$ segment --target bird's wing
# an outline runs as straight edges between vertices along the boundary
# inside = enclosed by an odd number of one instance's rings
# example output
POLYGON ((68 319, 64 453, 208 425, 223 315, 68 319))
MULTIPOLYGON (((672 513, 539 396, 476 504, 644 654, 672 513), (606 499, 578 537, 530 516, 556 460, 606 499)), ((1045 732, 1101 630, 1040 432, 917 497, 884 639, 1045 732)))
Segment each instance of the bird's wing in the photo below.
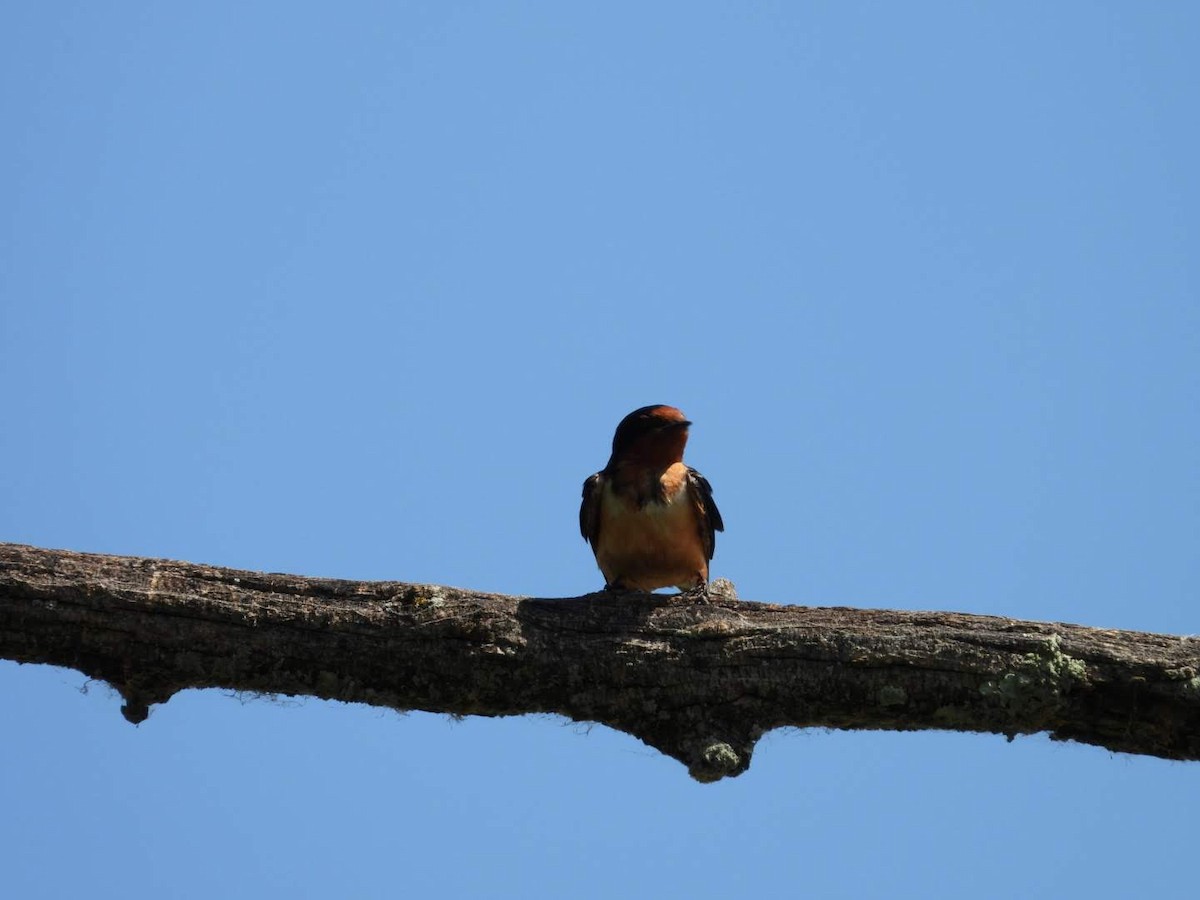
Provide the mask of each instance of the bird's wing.
POLYGON ((687 482, 693 499, 698 509, 706 558, 712 560, 715 548, 715 532, 724 530, 723 520, 713 498, 711 485, 706 478, 697 471, 689 467, 687 471, 687 482))
POLYGON ((600 472, 591 476, 583 483, 582 494, 582 501, 579 515, 581 535, 594 547, 598 539, 600 523, 600 504, 602 476, 600 472))

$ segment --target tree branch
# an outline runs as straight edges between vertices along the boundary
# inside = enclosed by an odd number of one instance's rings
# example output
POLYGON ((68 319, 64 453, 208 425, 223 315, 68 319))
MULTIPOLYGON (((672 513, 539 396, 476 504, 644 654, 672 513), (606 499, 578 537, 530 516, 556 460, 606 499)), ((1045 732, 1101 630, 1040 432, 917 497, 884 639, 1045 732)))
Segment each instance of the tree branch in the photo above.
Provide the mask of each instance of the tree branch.
POLYGON ((529 599, 399 582, 362 582, 259 573, 153 559, 109 556, 0 544, 0 658, 70 667, 113 685, 126 700, 121 712, 135 724, 180 689, 208 687, 316 697, 409 710, 492 716, 550 712, 623 730, 685 764, 697 780, 709 781, 746 771, 758 737, 779 726, 909 730, 934 728, 1010 735, 1049 731, 1052 738, 1173 759, 1200 759, 1200 643, 1198 639, 949 613, 782 606, 737 601, 727 581, 707 604, 676 596, 596 593, 570 599, 529 599))

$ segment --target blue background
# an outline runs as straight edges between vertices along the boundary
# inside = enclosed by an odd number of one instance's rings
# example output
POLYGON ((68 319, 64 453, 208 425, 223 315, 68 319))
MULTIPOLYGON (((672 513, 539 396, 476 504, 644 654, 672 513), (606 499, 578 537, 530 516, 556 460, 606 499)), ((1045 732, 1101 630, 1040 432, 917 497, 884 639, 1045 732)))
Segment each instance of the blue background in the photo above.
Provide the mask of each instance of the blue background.
MULTIPOLYGON (((1197 633, 1200 513, 1200 102, 1199 7, 1191 3, 313 3, 5 3, 0 11, 0 384, 0 540, 324 576, 403 579, 538 596, 576 596, 602 583, 575 523, 581 480, 604 464, 615 422, 643 403, 677 404, 695 421, 687 459, 711 479, 727 523, 713 567, 748 599, 802 604, 957 610, 1180 634, 1197 633)), ((765 737, 746 776, 706 787, 631 737, 546 717, 466 721, 335 704, 185 692, 131 728, 111 691, 70 671, 0 662, 0 861, 8 897, 775 896, 1190 896, 1200 768, 1033 739, 945 734, 778 732, 765 737)))

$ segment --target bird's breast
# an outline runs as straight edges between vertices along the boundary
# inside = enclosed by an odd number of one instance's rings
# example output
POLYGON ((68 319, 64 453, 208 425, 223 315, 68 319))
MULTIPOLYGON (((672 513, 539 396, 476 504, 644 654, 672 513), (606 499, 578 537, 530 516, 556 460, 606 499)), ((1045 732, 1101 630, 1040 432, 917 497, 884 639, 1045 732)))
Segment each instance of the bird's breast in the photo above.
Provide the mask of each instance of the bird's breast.
POLYGON ((714 505, 709 516, 710 489, 706 481, 681 462, 689 423, 676 408, 646 406, 622 420, 613 441, 613 453, 604 469, 585 482, 580 513, 580 530, 589 541, 609 588, 650 591, 670 585, 688 591, 706 583, 713 544, 713 531, 722 527, 714 505))
POLYGON ((604 485, 604 495, 600 506, 602 546, 597 553, 609 560, 654 560, 671 568, 681 564, 695 568, 697 557, 701 566, 705 561, 700 544, 696 507, 687 486, 687 468, 680 462, 657 474, 651 484, 626 482, 617 479, 604 485))

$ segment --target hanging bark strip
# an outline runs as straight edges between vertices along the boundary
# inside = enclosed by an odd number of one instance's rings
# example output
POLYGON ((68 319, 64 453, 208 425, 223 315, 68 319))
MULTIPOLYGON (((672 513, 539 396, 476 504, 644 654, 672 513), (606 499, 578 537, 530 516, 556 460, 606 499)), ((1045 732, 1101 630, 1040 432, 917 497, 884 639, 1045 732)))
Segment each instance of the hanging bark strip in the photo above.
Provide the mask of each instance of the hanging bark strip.
POLYGON ((1184 760, 1200 759, 1200 639, 951 613, 784 606, 738 601, 728 583, 716 583, 709 603, 665 595, 599 593, 564 599, 519 598, 433 585, 337 580, 251 572, 164 560, 89 554, 0 543, 0 658, 68 667, 112 684, 124 697, 124 716, 136 724, 180 689, 209 687, 338 700, 399 709, 486 716, 552 713, 625 731, 685 764, 694 778, 707 782, 746 771, 757 739, 781 726, 903 730, 938 729, 1018 735, 1041 732, 1118 751, 1184 760))

